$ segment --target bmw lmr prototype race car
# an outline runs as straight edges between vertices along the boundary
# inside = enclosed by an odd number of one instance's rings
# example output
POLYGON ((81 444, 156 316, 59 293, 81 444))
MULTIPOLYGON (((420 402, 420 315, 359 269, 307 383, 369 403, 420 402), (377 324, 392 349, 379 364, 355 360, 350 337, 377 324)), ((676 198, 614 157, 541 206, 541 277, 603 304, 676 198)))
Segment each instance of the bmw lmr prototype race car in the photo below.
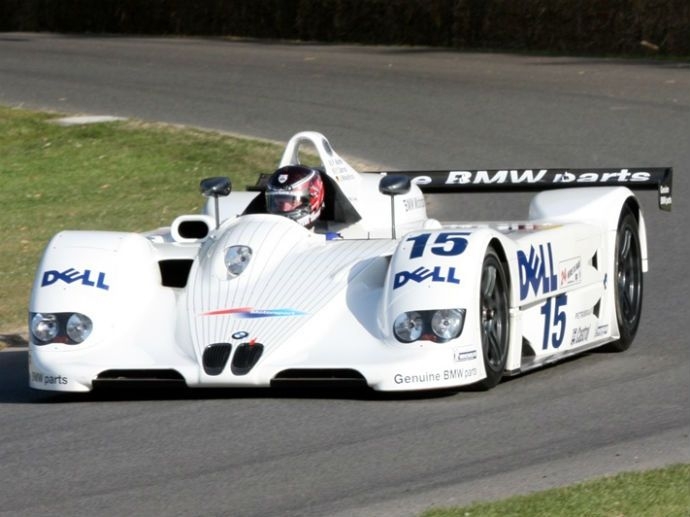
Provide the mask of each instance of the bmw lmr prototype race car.
POLYGON ((620 352, 631 346, 640 322, 644 273, 648 266, 646 222, 632 188, 658 188, 659 208, 671 210, 671 168, 470 170, 359 174, 334 151, 322 134, 303 131, 289 141, 277 172, 245 192, 232 193, 228 178, 210 178, 201 182, 201 190, 208 198, 202 214, 178 216, 169 227, 143 234, 93 231, 62 231, 49 242, 36 273, 29 309, 29 385, 36 389, 77 392, 118 381, 178 381, 190 387, 265 387, 305 381, 349 382, 388 391, 439 389, 473 385, 488 390, 506 376, 520 373, 601 346, 620 352), (476 191, 536 190, 527 220, 489 223, 443 223, 427 217, 424 192, 476 191), (305 201, 293 191, 280 193, 281 184, 289 181, 305 147, 315 149, 322 165, 308 173, 309 195, 317 193, 318 220, 301 221, 272 211, 278 204, 305 201))

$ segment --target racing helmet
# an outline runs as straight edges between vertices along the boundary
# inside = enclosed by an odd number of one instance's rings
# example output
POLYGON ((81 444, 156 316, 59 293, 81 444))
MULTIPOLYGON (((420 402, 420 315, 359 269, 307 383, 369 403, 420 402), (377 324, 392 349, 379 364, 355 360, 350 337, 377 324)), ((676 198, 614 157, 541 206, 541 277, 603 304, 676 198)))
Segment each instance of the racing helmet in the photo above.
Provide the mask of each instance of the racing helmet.
POLYGON ((319 171, 310 167, 299 165, 288 165, 275 171, 268 180, 266 192, 266 206, 269 213, 286 216, 307 228, 311 227, 319 216, 324 205, 324 184, 319 171))

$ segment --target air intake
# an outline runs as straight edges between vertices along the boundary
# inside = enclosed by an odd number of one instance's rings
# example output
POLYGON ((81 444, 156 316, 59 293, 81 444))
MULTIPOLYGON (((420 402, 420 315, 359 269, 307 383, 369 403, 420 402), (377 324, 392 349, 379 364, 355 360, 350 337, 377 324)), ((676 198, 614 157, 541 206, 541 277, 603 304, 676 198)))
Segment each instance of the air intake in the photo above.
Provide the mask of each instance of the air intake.
POLYGON ((190 243, 197 242, 206 238, 215 226, 215 222, 214 218, 200 214, 194 215, 183 215, 176 218, 172 223, 170 229, 170 235, 175 242, 185 242, 190 243))
POLYGON ((210 230, 205 221, 191 220, 180 222, 178 228, 178 232, 180 236, 186 239, 204 239, 208 235, 210 230))
POLYGON ((259 343, 244 343, 239 345, 233 357, 231 368, 232 374, 240 376, 245 375, 255 366, 262 354, 263 350, 263 345, 259 343))
POLYGON ((185 381, 180 373, 174 370, 166 369, 137 369, 121 370, 108 370, 98 373, 97 380, 125 380, 148 381, 185 381))
POLYGON ((161 284, 166 287, 182 288, 186 287, 189 275, 193 262, 191 259, 169 259, 159 261, 159 267, 161 275, 161 284))
POLYGON ((224 369, 229 358, 232 349, 232 345, 228 343, 218 343, 207 346, 203 354, 202 361, 204 370, 208 375, 215 376, 220 374, 224 369))
POLYGON ((115 369, 104 371, 98 374, 97 378, 93 380, 93 386, 95 389, 112 387, 123 388, 158 387, 167 389, 173 387, 182 387, 186 386, 184 378, 179 372, 171 369, 115 369))
POLYGON ((290 369, 279 372, 271 381, 271 386, 281 386, 303 384, 313 384, 330 386, 351 387, 367 387, 367 382, 363 375, 356 370, 348 369, 290 369))

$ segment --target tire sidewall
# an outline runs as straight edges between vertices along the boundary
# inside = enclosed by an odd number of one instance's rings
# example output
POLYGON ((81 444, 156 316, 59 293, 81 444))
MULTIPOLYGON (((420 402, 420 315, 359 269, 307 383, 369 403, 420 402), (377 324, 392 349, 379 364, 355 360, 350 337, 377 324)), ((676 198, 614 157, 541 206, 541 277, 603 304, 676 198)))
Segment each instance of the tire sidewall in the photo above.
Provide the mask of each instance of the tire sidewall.
POLYGON ((502 334, 504 343, 504 347, 501 359, 498 368, 493 368, 490 363, 488 355, 488 348, 482 326, 482 318, 481 313, 479 318, 480 332, 482 339, 482 353, 486 377, 476 385, 478 388, 487 390, 496 386, 500 381, 504 372, 508 354, 510 329, 510 320, 508 315, 509 307, 508 285, 506 273, 502 263, 498 255, 492 248, 488 248, 482 264, 479 294, 479 307, 481 312, 483 305, 483 296, 481 287, 485 268, 489 265, 495 265, 497 273, 497 285, 502 285, 502 290, 501 294, 503 299, 502 303, 505 309, 502 334))
POLYGON ((638 329, 641 316, 643 296, 643 278, 641 258, 641 250, 638 225, 638 221, 630 209, 626 206, 621 213, 616 236, 614 274, 614 293, 617 321, 620 336, 618 341, 610 344, 608 348, 614 351, 624 351, 630 347, 638 329), (629 228, 633 238, 633 243, 635 255, 635 262, 634 266, 638 284, 636 296, 636 314, 633 321, 628 321, 624 316, 621 301, 622 294, 618 279, 620 264, 620 248, 622 244, 623 236, 629 228))

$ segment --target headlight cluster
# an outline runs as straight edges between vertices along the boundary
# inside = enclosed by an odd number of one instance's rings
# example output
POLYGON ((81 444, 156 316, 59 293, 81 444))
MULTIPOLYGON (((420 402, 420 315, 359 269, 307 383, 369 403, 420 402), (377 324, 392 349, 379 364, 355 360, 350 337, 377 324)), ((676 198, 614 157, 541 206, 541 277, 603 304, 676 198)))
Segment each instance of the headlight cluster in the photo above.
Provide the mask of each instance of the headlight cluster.
POLYGON ((85 340, 91 333, 93 326, 91 319, 89 317, 79 313, 30 313, 30 322, 29 320, 30 331, 36 345, 42 345, 50 343, 79 344, 85 340))
POLYGON ((409 343, 422 339, 437 342, 446 342, 459 336, 463 328, 466 309, 441 309, 440 310, 412 311, 400 314, 395 320, 393 326, 394 335, 400 342, 409 343))
POLYGON ((236 245, 228 248, 225 252, 225 262, 227 273, 229 278, 234 278, 240 275, 247 268, 252 256, 252 251, 250 247, 241 245, 236 245))

